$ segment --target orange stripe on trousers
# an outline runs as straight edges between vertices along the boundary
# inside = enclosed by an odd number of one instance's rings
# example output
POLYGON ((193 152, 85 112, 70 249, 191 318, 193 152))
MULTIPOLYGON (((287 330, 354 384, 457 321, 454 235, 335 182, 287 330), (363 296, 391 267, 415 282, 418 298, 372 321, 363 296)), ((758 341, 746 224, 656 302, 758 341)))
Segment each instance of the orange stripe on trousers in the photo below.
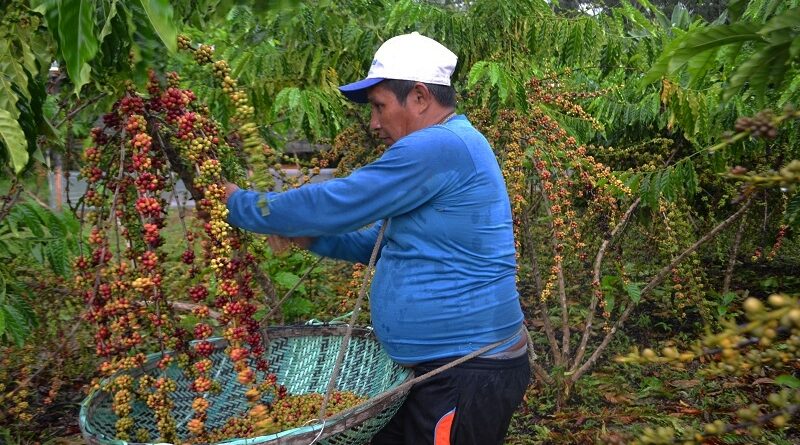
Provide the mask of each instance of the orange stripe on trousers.
POLYGON ((435 428, 434 439, 434 445, 450 445, 451 430, 455 414, 455 408, 442 417, 437 423, 435 428))

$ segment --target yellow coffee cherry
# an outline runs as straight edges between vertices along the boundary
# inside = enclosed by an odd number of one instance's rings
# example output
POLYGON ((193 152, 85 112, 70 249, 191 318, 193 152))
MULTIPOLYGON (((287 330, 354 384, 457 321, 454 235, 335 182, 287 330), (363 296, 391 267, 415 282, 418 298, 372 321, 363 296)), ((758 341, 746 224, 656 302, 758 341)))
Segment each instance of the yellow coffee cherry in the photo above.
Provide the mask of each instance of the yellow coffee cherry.
POLYGON ((743 306, 746 312, 750 315, 758 313, 763 311, 764 307, 762 302, 756 298, 750 297, 744 302, 743 306))

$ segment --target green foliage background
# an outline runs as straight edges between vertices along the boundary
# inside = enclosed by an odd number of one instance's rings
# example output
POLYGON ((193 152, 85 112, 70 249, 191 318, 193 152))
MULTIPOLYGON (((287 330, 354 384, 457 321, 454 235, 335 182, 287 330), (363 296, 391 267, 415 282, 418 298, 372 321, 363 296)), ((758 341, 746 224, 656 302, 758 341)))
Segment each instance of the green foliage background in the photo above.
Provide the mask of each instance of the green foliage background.
MULTIPOLYGON (((75 165, 80 138, 131 84, 143 87, 149 66, 160 73, 175 69, 225 127, 236 108, 214 84, 212 73, 175 48, 178 32, 215 48, 215 58, 226 60, 254 107, 261 135, 279 150, 294 140, 328 145, 346 129, 364 129, 368 110, 345 101, 335 87, 363 77, 380 42, 400 33, 416 31, 441 41, 460 57, 453 81, 460 98, 460 110, 470 115, 487 111, 495 122, 505 109, 529 114, 535 106, 555 121, 634 191, 628 203, 641 197, 641 207, 625 240, 625 252, 634 252, 615 270, 603 270, 603 284, 611 310, 640 304, 637 283, 739 208, 742 197, 740 184, 727 175, 732 167, 743 166, 757 177, 774 175, 800 155, 798 118, 780 119, 777 138, 763 139, 731 134, 737 119, 770 108, 777 116, 800 102, 800 0, 732 0, 720 16, 700 15, 680 3, 629 0, 613 1, 590 14, 570 8, 576 5, 538 0, 481 0, 441 3, 407 0, 320 0, 315 2, 206 0, 92 0, 0 0, 0 161, 5 179, 27 178, 38 168, 49 169, 55 153, 75 165), (553 80, 553 94, 570 98, 591 116, 594 123, 549 104, 529 101, 528 81, 533 78, 553 80), (678 232, 676 245, 659 249, 648 244, 665 223, 678 232)), ((30 305, 36 298, 18 277, 22 271, 67 278, 80 231, 74 218, 14 200, 10 190, 0 218, 0 334, 5 343, 21 344, 41 325, 30 305)), ((789 231, 774 266, 789 271, 800 263, 797 235, 800 224, 800 192, 791 178, 783 186, 759 188, 754 206, 743 218, 740 240, 735 227, 728 228, 690 260, 698 298, 687 318, 714 325, 708 314, 734 315, 742 299, 718 284, 735 243, 740 253, 733 259, 753 270, 769 265, 749 258, 753 252, 770 250, 780 226, 789 231)), ((670 289, 661 285, 644 305, 654 318, 687 317, 675 308, 670 289)), ((309 264, 292 256, 294 263, 274 261, 264 267, 280 286, 287 287, 309 264)), ((308 289, 286 311, 299 318, 313 313, 315 297, 336 293, 327 287, 308 289)), ((574 322, 584 315, 585 305, 568 314, 574 322)), ((781 283, 798 292, 798 283, 782 277, 781 283)), ((527 260, 522 260, 521 286, 526 283, 527 260)), ((494 146, 499 158, 504 158, 506 146, 494 146)), ((775 290, 774 282, 752 292, 775 290)))

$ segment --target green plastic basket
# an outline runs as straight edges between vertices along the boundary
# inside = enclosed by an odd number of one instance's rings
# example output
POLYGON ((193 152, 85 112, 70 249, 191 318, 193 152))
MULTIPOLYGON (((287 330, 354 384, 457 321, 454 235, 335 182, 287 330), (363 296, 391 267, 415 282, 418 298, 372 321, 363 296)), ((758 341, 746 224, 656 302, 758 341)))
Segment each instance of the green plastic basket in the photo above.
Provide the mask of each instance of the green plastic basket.
MULTIPOLYGON (((268 357, 270 367, 269 372, 277 375, 279 383, 285 386, 290 394, 325 393, 346 329, 345 325, 329 326, 274 327, 267 330, 269 342, 268 357)), ((238 445, 251 444, 310 444, 315 443, 336 445, 367 444, 372 436, 386 424, 402 403, 407 393, 402 391, 390 397, 375 402, 370 400, 328 418, 324 421, 270 435, 251 438, 233 438, 221 443, 238 445)), ((336 386, 337 390, 350 391, 362 397, 373 397, 398 386, 414 377, 409 369, 397 365, 388 357, 369 329, 355 328, 353 332, 336 386)), ((249 407, 244 396, 245 387, 237 382, 231 361, 223 351, 226 344, 223 339, 215 339, 215 350, 211 357, 214 363, 214 380, 220 382, 223 389, 218 395, 207 394, 211 402, 206 425, 212 428, 220 427, 229 417, 244 413, 249 407)), ((90 394, 81 405, 79 423, 84 439, 90 444, 103 445, 139 444, 115 439, 115 423, 117 419, 111 408, 112 399, 108 392, 98 390, 90 394)), ((176 365, 166 370, 168 376, 176 380, 179 389, 173 394, 174 410, 179 440, 190 437, 186 425, 193 415, 191 404, 198 394, 189 389, 190 381, 176 365)), ((152 413, 142 401, 136 401, 133 408, 134 431, 144 427, 153 441, 159 436, 152 413)), ((145 373, 157 375, 160 353, 149 356, 145 366, 133 375, 145 373)))

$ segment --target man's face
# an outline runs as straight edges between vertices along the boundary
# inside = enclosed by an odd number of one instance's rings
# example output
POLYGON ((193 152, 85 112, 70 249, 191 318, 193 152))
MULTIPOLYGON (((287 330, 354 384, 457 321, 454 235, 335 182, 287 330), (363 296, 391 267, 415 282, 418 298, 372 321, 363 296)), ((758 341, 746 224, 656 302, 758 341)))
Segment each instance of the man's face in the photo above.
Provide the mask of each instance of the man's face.
POLYGON ((377 133, 377 136, 388 145, 392 145, 398 140, 416 130, 414 124, 416 121, 414 112, 408 103, 401 105, 395 96, 393 92, 380 84, 379 84, 369 90, 368 99, 371 106, 371 113, 370 128, 377 133))

